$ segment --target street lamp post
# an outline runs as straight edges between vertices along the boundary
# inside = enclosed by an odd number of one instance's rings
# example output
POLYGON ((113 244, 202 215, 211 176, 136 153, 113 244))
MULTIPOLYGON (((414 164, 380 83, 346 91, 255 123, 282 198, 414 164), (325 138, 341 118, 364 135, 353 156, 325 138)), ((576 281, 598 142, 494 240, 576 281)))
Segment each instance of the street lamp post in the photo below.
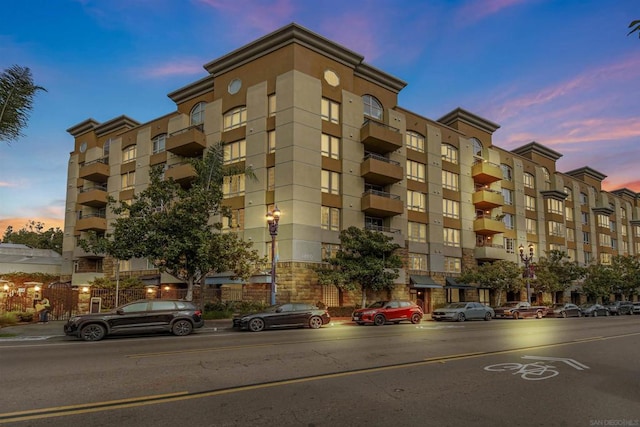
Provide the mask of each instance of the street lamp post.
POLYGON ((276 239, 278 232, 278 225, 281 213, 279 209, 275 206, 274 210, 267 213, 266 218, 268 223, 269 231, 272 239, 271 244, 271 256, 272 260, 271 275, 271 287, 270 291, 271 301, 271 306, 276 304, 277 283, 276 285, 276 256, 275 252, 276 248, 276 239))
POLYGON ((522 244, 519 247, 520 258, 524 264, 525 269, 526 287, 527 297, 527 301, 529 304, 531 303, 530 286, 531 271, 530 267, 530 263, 532 262, 534 255, 534 246, 531 242, 528 246, 529 250, 529 255, 527 256, 524 255, 524 248, 522 244))

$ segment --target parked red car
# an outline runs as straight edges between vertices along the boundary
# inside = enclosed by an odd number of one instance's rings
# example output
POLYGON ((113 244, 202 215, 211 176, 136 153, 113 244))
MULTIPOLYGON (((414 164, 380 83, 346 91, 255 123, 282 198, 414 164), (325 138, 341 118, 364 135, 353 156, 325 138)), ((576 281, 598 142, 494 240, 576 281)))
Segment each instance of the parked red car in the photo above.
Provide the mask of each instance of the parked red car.
POLYGON ((359 325, 369 324, 373 324, 377 326, 383 325, 386 323, 398 323, 402 321, 409 321, 415 324, 420 322, 424 314, 421 308, 411 301, 397 300, 391 301, 378 301, 373 303, 366 308, 355 310, 352 315, 352 320, 359 325))

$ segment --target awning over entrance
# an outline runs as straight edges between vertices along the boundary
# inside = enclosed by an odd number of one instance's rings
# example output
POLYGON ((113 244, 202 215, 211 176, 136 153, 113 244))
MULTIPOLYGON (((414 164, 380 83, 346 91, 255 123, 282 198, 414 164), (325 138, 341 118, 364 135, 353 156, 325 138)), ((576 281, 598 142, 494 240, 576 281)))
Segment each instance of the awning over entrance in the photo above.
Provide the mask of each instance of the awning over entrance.
POLYGON ((434 281, 430 276, 426 275, 410 275, 410 285, 415 288, 442 288, 442 286, 434 281))
POLYGON ((474 289, 475 287, 470 285, 456 282, 456 280, 450 277, 446 277, 446 283, 445 288, 452 289, 474 289))

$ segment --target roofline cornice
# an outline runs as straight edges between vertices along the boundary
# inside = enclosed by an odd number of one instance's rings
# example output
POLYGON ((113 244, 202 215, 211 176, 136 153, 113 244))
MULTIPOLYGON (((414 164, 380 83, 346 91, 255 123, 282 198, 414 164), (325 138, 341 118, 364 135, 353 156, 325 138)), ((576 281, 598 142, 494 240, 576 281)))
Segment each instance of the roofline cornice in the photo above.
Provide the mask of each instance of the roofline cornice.
POLYGON ((101 136, 110 133, 115 132, 122 129, 127 130, 131 129, 135 127, 139 126, 139 123, 133 119, 125 115, 120 116, 115 118, 101 124, 95 128, 95 132, 97 136, 101 136))
POLYGON ((459 107, 437 120, 439 122, 449 126, 454 120, 459 120, 470 125, 481 129, 488 133, 493 134, 496 130, 500 128, 500 125, 490 121, 459 107))
POLYGON ((213 90, 214 86, 214 75, 209 75, 201 79, 188 85, 178 89, 168 94, 168 97, 177 104, 204 94, 213 90))
POLYGON ((536 152, 535 153, 548 158, 554 161, 556 161, 564 155, 551 149, 535 141, 529 143, 515 149, 511 150, 511 152, 516 154, 523 155, 530 151, 536 152))
POLYGON ((93 118, 88 119, 83 121, 67 129, 66 132, 70 133, 72 136, 77 137, 85 133, 89 132, 93 130, 101 124, 93 118))
POLYGON ((564 174, 575 177, 583 174, 588 176, 599 181, 602 181, 608 176, 601 173, 590 167, 587 166, 566 172, 564 174))

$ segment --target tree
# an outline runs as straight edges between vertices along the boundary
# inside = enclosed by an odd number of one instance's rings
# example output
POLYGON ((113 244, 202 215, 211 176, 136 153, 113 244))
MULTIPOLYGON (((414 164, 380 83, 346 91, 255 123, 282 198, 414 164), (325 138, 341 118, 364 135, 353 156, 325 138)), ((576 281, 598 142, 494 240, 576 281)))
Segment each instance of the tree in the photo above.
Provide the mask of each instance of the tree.
POLYGON ((14 65, 0 73, 0 141, 5 141, 8 143, 22 136, 21 130, 27 126, 28 118, 33 106, 33 96, 40 90, 47 91, 42 87, 34 85, 33 79, 29 68, 14 65))
POLYGON ((616 273, 612 267, 600 264, 592 264, 585 268, 585 278, 582 287, 583 290, 587 296, 588 300, 601 301, 608 301, 610 296, 613 292, 613 288, 612 284, 616 281, 616 273))
POLYGON ((640 287, 640 256, 623 256, 617 255, 612 257, 612 262, 611 266, 616 275, 613 283, 613 293, 619 293, 625 295, 630 301, 632 294, 637 294, 640 287))
POLYGON ((635 32, 638 32, 639 39, 640 37, 640 20, 635 20, 630 23, 628 28, 631 28, 631 31, 627 34, 630 35, 635 32))
POLYGON ((547 257, 540 258, 539 262, 535 264, 535 278, 531 283, 534 289, 538 293, 545 292, 552 293, 566 290, 577 280, 584 276, 584 269, 576 261, 572 261, 566 252, 557 250, 552 250, 547 253, 547 257))
POLYGON ((224 233, 220 222, 213 223, 213 217, 229 215, 229 209, 223 205, 223 181, 241 172, 253 178, 252 170, 223 166, 224 148, 220 143, 208 148, 203 158, 190 160, 197 176, 187 189, 172 180, 164 180, 162 167, 151 168, 149 186, 135 197, 131 204, 109 200, 109 206, 118 217, 113 224, 113 231, 105 236, 95 236, 95 240, 88 245, 95 253, 106 253, 118 259, 147 258, 161 271, 171 275, 187 284, 186 300, 193 300, 193 286, 202 282, 207 273, 232 271, 236 278, 248 278, 264 260, 258 256, 257 251, 251 249, 252 243, 242 241, 235 232, 224 233))
POLYGON ((366 307, 366 297, 367 291, 376 291, 393 288, 395 279, 399 277, 398 269, 402 267, 402 259, 394 252, 401 247, 391 242, 393 239, 380 232, 365 230, 352 226, 347 229, 341 231, 340 236, 341 246, 334 258, 325 259, 326 264, 316 269, 321 284, 331 284, 345 290, 354 290, 359 287, 362 293, 362 307, 366 307))
POLYGON ((491 289, 497 292, 497 297, 496 304, 500 306, 503 292, 513 291, 517 291, 521 290, 523 286, 522 277, 522 269, 515 262, 503 260, 499 260, 492 263, 485 263, 470 270, 465 271, 460 279, 464 282, 469 282, 476 283, 482 287, 491 289))
POLYGON ((2 238, 3 243, 23 244, 36 249, 49 249, 61 254, 62 252, 63 231, 58 227, 49 229, 44 232, 44 224, 30 219, 25 226, 16 232, 12 226, 8 226, 2 238))

